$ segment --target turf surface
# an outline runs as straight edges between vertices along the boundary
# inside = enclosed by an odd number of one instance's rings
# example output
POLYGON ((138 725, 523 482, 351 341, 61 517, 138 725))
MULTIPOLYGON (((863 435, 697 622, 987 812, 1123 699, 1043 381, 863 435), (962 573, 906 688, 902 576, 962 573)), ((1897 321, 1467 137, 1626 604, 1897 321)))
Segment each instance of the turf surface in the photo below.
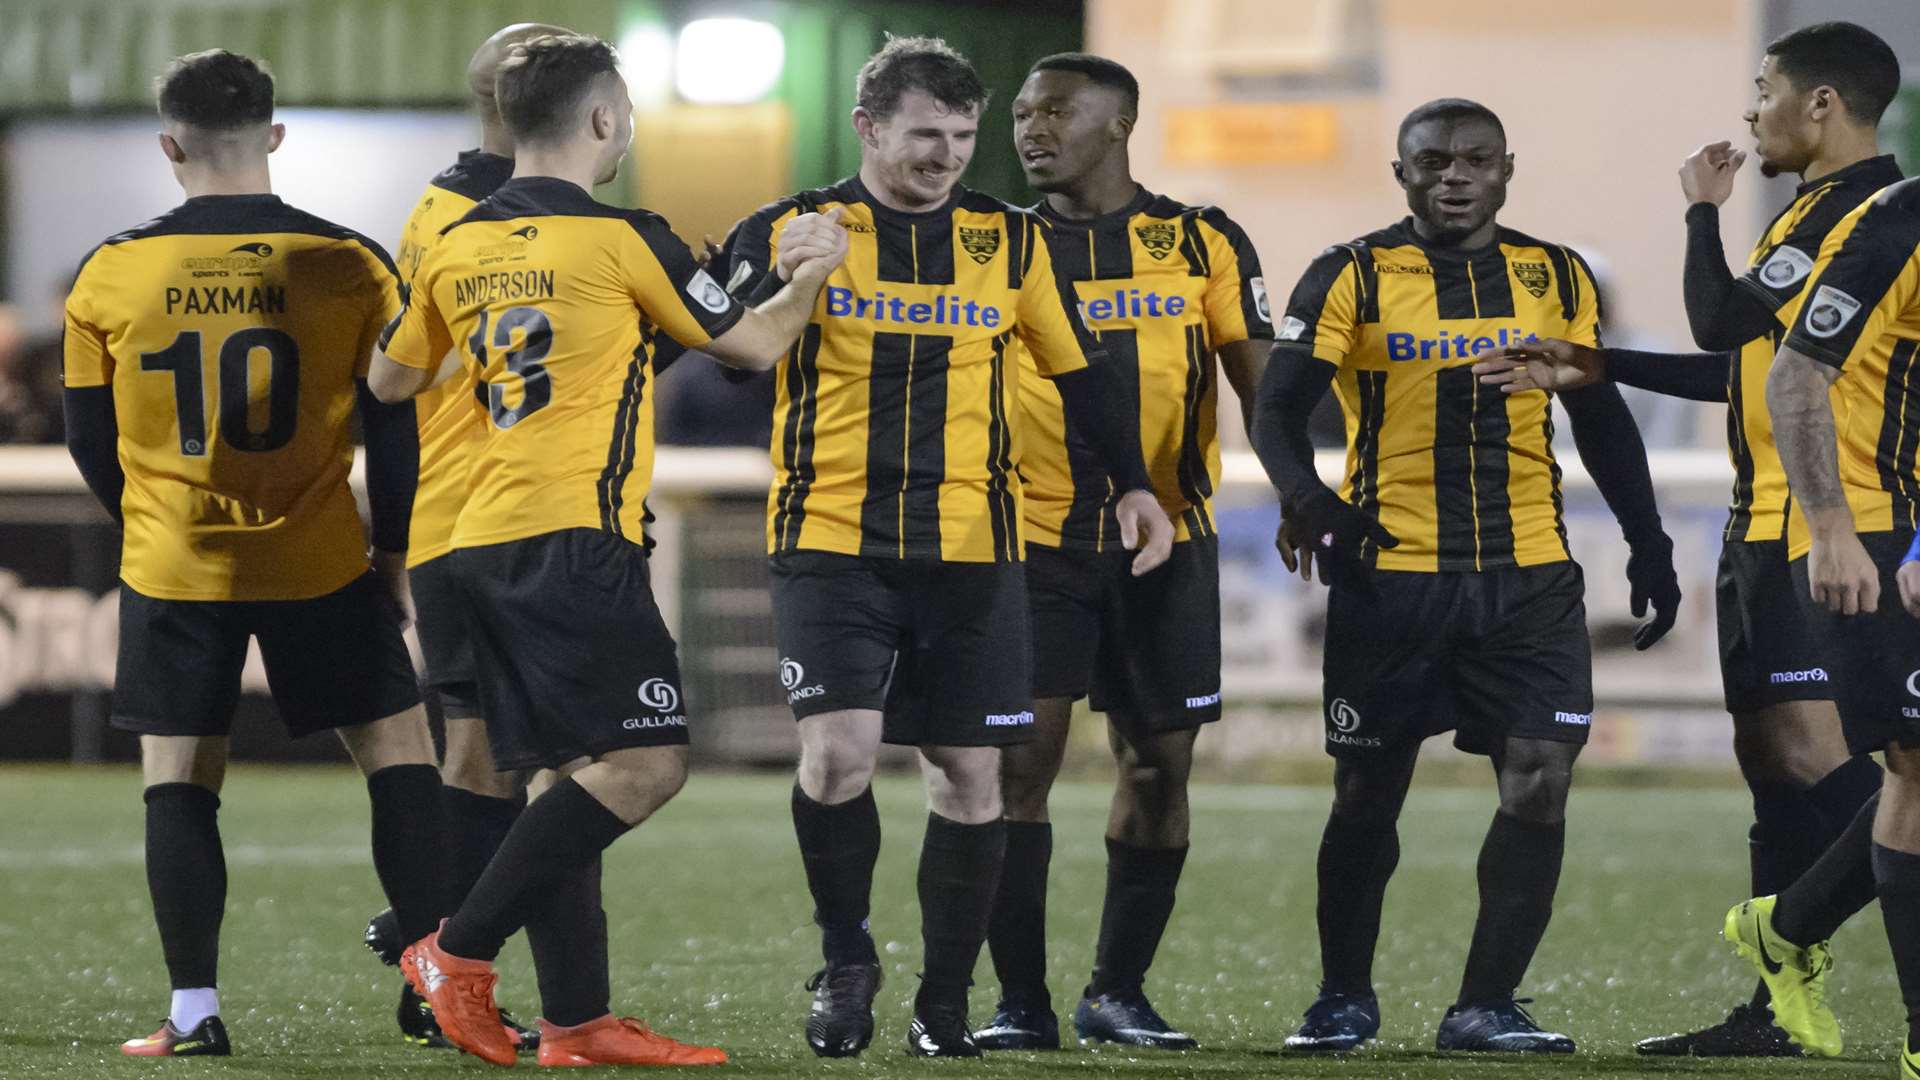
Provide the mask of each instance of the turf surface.
MULTIPOLYGON (((1582 1050, 1574 1059, 1493 1060, 1433 1055, 1432 1031, 1455 990, 1475 905, 1473 862, 1493 804, 1488 787, 1417 787, 1402 825, 1404 857, 1388 899, 1376 976, 1386 1017, 1382 1045, 1346 1060, 1298 1060, 1275 1054, 1316 987, 1312 866, 1327 796, 1319 788, 1204 784, 1195 790, 1195 838, 1179 905, 1149 986, 1158 1007, 1206 1045, 1186 1055, 1080 1051, 990 1057, 984 1068, 1030 1076, 1588 1077, 1683 1073, 1891 1077, 1901 1011, 1876 910, 1838 936, 1834 1003, 1850 1042, 1841 1062, 1665 1062, 1632 1055, 1633 1039, 1718 1019, 1749 981, 1717 936, 1720 914, 1743 894, 1747 805, 1738 788, 1577 788, 1557 916, 1525 987, 1543 1024, 1573 1034, 1582 1050)), ((166 981, 144 886, 138 774, 124 769, 0 768, 0 1077, 188 1076, 343 1077, 484 1074, 491 1067, 453 1052, 421 1050, 399 1042, 391 1016, 399 980, 358 945, 365 918, 382 904, 366 851, 367 812, 361 781, 347 770, 237 767, 229 778, 222 821, 231 875, 221 987, 236 1057, 162 1062, 119 1059, 118 1041, 151 1032, 166 1009, 166 981)), ((913 871, 924 816, 916 783, 896 778, 879 786, 887 837, 876 889, 874 926, 888 967, 875 1046, 856 1062, 817 1062, 798 1036, 818 952, 787 812, 789 779, 770 775, 700 775, 657 820, 615 846, 606 870, 616 1009, 645 1017, 663 1032, 731 1050, 730 1075, 954 1075, 981 1065, 911 1060, 901 1050, 918 953, 913 871)), ((1075 782, 1057 791, 1051 965, 1057 1007, 1067 1013, 1088 967, 1103 875, 1104 788, 1075 782)), ((538 1013, 526 951, 517 939, 502 957, 501 1001, 525 1018, 538 1013)), ((974 1018, 986 1017, 995 989, 983 956, 974 1018)))

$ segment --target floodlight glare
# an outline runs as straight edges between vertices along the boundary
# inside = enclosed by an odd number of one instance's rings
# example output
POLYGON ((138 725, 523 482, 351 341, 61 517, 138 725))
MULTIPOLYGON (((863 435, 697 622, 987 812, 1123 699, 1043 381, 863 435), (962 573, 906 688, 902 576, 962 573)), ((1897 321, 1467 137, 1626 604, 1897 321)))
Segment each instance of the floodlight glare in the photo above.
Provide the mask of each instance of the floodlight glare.
POLYGON ((620 36, 617 47, 620 57, 620 71, 628 86, 630 96, 637 108, 657 107, 670 102, 673 87, 674 47, 672 37, 664 26, 654 23, 635 25, 620 36))
POLYGON ((674 67, 676 88, 681 97, 694 104, 744 104, 762 99, 776 86, 784 60, 784 39, 779 29, 770 23, 746 18, 710 18, 691 21, 680 32, 674 67))

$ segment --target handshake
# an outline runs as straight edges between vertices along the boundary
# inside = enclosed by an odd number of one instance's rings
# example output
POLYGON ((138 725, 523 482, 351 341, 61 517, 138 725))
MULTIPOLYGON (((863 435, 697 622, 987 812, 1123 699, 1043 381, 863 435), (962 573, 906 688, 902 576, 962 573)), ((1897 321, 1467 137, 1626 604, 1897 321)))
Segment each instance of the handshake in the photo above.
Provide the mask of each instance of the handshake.
POLYGON ((802 280, 811 283, 823 280, 844 261, 849 247, 846 232, 839 223, 845 208, 837 206, 824 213, 805 213, 794 218, 780 234, 776 268, 779 277, 784 281, 802 280))

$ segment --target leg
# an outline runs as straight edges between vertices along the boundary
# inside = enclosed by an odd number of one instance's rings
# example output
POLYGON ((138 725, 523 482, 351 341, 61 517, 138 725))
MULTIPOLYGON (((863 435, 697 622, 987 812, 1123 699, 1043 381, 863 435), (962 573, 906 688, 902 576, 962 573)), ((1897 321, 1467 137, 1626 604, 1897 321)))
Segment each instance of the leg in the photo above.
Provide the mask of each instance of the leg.
POLYGON ((957 1009, 964 1015, 967 991, 978 954, 983 943, 1003 861, 1006 837, 1000 790, 1001 749, 993 746, 924 746, 920 749, 930 812, 919 865, 918 881, 924 948, 922 984, 915 1003, 916 1017, 932 1009, 957 1009))
POLYGON ((1073 699, 1055 696, 1034 702, 1035 722, 1032 741, 1003 748, 1001 762, 1002 795, 1006 805, 1006 847, 1001 879, 990 918, 988 941, 1003 1002, 1050 1013, 1050 992, 1047 986, 1046 904, 1052 847, 1052 834, 1047 799, 1064 757, 1073 699))
POLYGON ((448 824, 450 901, 457 906, 478 879, 524 805, 519 776, 512 772, 500 772, 494 766, 483 722, 470 705, 458 704, 452 695, 441 694, 445 709, 445 754, 440 768, 448 824))
POLYGON ((1317 858, 1318 889, 1317 916, 1324 993, 1366 996, 1374 994, 1371 973, 1385 889, 1397 865, 1400 851, 1396 825, 1415 770, 1419 743, 1412 742, 1376 757, 1342 757, 1335 760, 1333 803, 1317 858))
POLYGON ((1550 920, 1564 849, 1566 799, 1580 744, 1508 736, 1493 755, 1500 793, 1500 806, 1482 849, 1478 866, 1480 906, 1458 1003, 1466 1005, 1511 1001, 1550 920))
POLYGON ((808 716, 798 721, 801 745, 798 775, 792 798, 792 816, 823 942, 823 955, 828 966, 876 964, 878 958, 868 928, 873 870, 880 849, 880 820, 870 785, 880 742, 882 715, 878 710, 850 709, 808 716))
POLYGON ((1107 827, 1108 876, 1092 978, 1086 990, 1087 997, 1139 993, 1170 916, 1187 851, 1189 827, 1187 788, 1198 727, 1152 733, 1136 720, 1110 714, 1109 734, 1119 773, 1107 827))
POLYGON ((1905 1048, 1910 1054, 1920 1042, 1920 978, 1920 750, 1894 744, 1886 750, 1887 775, 1873 827, 1873 866, 1887 932, 1908 1020, 1905 1048))
POLYGON ((448 891, 446 812, 424 707, 418 705, 375 721, 337 729, 338 736, 366 778, 371 808, 373 862, 405 941, 415 942, 433 930, 455 905, 448 891))
POLYGON ((184 1034, 219 1012, 216 988, 220 930, 227 888, 227 875, 217 817, 228 752, 226 736, 141 736, 146 809, 146 863, 149 888, 173 993, 169 1021, 184 1034))

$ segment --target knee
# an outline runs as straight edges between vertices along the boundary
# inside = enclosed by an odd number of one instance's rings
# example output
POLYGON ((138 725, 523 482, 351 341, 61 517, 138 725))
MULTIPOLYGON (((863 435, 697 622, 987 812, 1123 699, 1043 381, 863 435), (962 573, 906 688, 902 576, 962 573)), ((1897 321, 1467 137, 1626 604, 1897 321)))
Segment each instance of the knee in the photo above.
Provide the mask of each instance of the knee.
POLYGON ((445 753, 441 768, 442 781, 446 786, 459 788, 485 797, 511 799, 517 795, 518 787, 516 776, 496 770, 482 725, 478 720, 454 720, 446 722, 445 753))
POLYGON ((1058 761, 1045 759, 1028 745, 1008 748, 1003 752, 1000 774, 1001 791, 1009 818, 1026 821, 1046 821, 1049 793, 1058 771, 1058 761))
POLYGON ((1113 743, 1120 789, 1127 796, 1138 802, 1163 803, 1184 795, 1191 770, 1194 731, 1182 731, 1132 741, 1115 736, 1113 743))
POLYGON ((871 785, 875 764, 873 756, 862 752, 856 747, 830 741, 823 741, 816 744, 803 746, 799 770, 801 787, 810 798, 826 804, 837 804, 857 797, 871 785))
POLYGON ((972 750, 929 756, 928 794, 932 810, 944 817, 969 824, 984 822, 1000 816, 1003 811, 1000 778, 1000 765, 998 751, 972 750))
POLYGON ((1525 821, 1543 824, 1554 824, 1563 820, 1572 773, 1572 761, 1542 760, 1511 767, 1502 774, 1500 786, 1502 811, 1508 815, 1525 821))

